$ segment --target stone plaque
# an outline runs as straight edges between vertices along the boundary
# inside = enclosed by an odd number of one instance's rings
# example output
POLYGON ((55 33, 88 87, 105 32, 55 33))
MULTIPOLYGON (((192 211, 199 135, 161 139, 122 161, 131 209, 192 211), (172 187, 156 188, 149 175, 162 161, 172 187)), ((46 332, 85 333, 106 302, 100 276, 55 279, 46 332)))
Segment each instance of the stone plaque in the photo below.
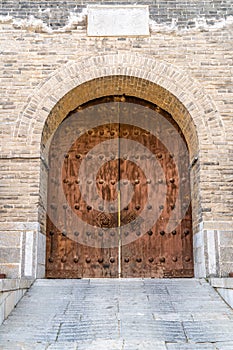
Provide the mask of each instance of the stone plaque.
POLYGON ((149 36, 149 10, 148 6, 142 5, 126 6, 115 6, 99 5, 93 6, 89 5, 88 8, 88 23, 87 32, 88 36, 149 36))

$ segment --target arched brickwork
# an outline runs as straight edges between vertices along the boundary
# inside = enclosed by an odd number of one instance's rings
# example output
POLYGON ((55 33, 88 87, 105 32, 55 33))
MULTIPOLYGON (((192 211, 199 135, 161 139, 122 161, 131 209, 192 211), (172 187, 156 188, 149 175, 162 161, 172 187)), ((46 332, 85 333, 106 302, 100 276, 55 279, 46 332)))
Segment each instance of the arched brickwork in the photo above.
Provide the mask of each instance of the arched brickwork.
POLYGON ((198 138, 196 132, 196 128, 191 116, 181 102, 172 94, 164 88, 145 79, 129 76, 114 75, 91 80, 76 87, 61 98, 52 110, 48 117, 43 131, 42 140, 42 145, 45 145, 49 138, 69 112, 75 109, 80 105, 91 100, 104 96, 113 95, 126 95, 144 99, 157 105, 171 114, 181 128, 187 140, 192 158, 197 153, 198 147, 198 138))
MULTIPOLYGON (((82 104, 95 98, 111 95, 119 95, 124 94, 144 99, 151 102, 171 114, 181 129, 187 141, 191 163, 197 155, 200 161, 199 165, 192 168, 191 173, 191 182, 193 217, 193 229, 194 235, 203 232, 202 208, 205 198, 201 200, 202 193, 201 184, 206 178, 201 179, 200 171, 202 156, 204 159, 206 149, 217 141, 224 139, 224 130, 220 115, 211 99, 205 92, 202 86, 188 75, 185 70, 181 71, 174 66, 165 62, 155 61, 153 58, 129 53, 125 54, 105 55, 80 59, 77 63, 72 62, 63 67, 38 86, 18 120, 13 134, 17 140, 17 144, 29 148, 34 157, 39 157, 45 146, 47 141, 67 114, 82 104)), ((46 167, 42 166, 41 171, 40 196, 39 216, 40 230, 45 233, 46 196, 47 192, 46 173, 46 167)), ((198 239, 194 240, 194 250, 201 249, 201 263, 197 261, 196 276, 206 276, 206 252, 204 241, 198 247, 198 239)), ((45 152, 43 156, 47 157, 45 152)))
POLYGON ((96 57, 84 58, 75 63, 72 62, 54 73, 47 81, 42 83, 38 86, 25 109, 19 117, 15 129, 15 136, 28 145, 40 144, 45 122, 49 124, 51 120, 55 121, 53 116, 56 112, 56 121, 54 125, 58 125, 68 112, 90 99, 111 94, 128 94, 149 100, 170 113, 181 128, 189 146, 191 158, 198 150, 197 143, 203 144, 212 142, 213 138, 222 138, 223 130, 220 116, 209 96, 205 94, 203 87, 196 81, 188 76, 186 72, 178 69, 170 64, 153 60, 153 57, 130 54, 101 55, 96 57))

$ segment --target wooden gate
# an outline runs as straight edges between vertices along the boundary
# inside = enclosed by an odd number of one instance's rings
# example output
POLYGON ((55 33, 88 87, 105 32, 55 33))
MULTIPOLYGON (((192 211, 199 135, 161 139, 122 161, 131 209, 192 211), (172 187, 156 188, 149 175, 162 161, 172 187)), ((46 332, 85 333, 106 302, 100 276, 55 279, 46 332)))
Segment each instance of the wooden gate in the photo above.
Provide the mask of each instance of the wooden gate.
POLYGON ((64 120, 53 137, 50 147, 49 160, 47 227, 47 277, 54 278, 111 277, 193 277, 192 228, 189 176, 189 163, 188 152, 180 130, 168 115, 153 105, 130 98, 123 101, 117 97, 111 97, 91 104, 80 107, 64 120))

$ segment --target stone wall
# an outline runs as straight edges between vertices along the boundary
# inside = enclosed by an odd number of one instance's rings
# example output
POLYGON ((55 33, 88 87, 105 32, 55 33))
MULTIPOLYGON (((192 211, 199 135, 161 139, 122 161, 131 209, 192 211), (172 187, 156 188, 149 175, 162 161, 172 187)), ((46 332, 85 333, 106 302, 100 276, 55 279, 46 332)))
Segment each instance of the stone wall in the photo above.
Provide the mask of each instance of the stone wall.
MULTIPOLYGON (((88 37, 86 30, 86 5, 94 3, 86 1, 79 2, 71 1, 61 2, 53 1, 1 1, 1 41, 2 55, 0 63, 1 125, 1 196, 0 271, 12 278, 23 276, 35 278, 44 276, 45 244, 44 230, 46 203, 46 182, 39 179, 46 179, 46 163, 41 160, 41 139, 44 126, 56 108, 61 110, 59 101, 66 95, 68 99, 68 110, 77 107, 79 92, 69 100, 74 88, 93 80, 107 77, 101 80, 105 90, 96 83, 83 90, 83 102, 106 92, 106 79, 110 76, 138 77, 163 88, 157 96, 148 97, 173 115, 179 125, 183 123, 184 134, 187 139, 193 134, 197 135, 195 146, 189 145, 191 160, 197 155, 198 161, 192 171, 192 192, 194 212, 194 240, 196 276, 227 276, 233 269, 233 184, 233 138, 232 134, 233 76, 232 56, 233 44, 233 10, 231 1, 175 1, 139 2, 150 5, 150 37, 88 37), (178 107, 171 110, 171 100, 178 107)), ((113 94, 129 92, 139 97, 143 94, 144 86, 132 88, 130 81, 122 87, 119 79, 110 86, 113 94)))
POLYGON ((5 319, 6 319, 17 304, 25 293, 30 287, 33 281, 29 279, 21 279, 23 280, 15 279, 4 279, 0 280, 0 326, 5 319))

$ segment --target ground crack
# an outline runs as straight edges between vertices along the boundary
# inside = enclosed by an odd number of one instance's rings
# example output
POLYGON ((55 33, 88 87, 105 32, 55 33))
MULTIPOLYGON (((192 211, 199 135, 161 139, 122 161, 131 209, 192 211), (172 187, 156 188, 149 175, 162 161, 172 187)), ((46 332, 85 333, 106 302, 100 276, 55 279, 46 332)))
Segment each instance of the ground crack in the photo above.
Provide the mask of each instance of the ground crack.
POLYGON ((185 342, 188 343, 189 341, 189 340, 186 333, 183 322, 181 322, 181 324, 184 334, 185 338, 185 342))
POLYGON ((58 340, 59 335, 60 335, 61 328, 63 324, 63 322, 60 322, 59 326, 56 337, 55 342, 59 341, 58 340))

